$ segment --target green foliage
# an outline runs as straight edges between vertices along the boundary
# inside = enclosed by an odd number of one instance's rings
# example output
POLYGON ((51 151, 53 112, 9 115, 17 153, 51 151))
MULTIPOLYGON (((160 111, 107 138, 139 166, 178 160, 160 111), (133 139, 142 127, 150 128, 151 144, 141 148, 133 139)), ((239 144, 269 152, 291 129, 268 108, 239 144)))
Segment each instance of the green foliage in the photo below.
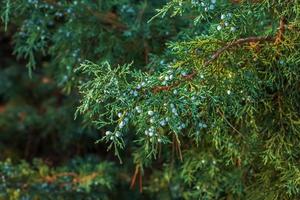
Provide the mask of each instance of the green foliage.
POLYGON ((78 159, 70 160, 70 164, 62 167, 54 168, 50 168, 40 160, 34 160, 32 166, 23 161, 18 164, 14 164, 9 160, 0 163, 1 182, 0 191, 0 199, 83 199, 81 198, 90 199, 109 199, 108 192, 114 187, 113 178, 113 169, 117 169, 112 166, 112 163, 96 161, 96 159, 91 158, 86 160, 78 159))
POLYGON ((1 19, 2 17, 2 21, 4 21, 5 25, 5 31, 7 31, 7 28, 9 19, 9 15, 11 3, 10 0, 6 1, 5 9, 3 13, 1 19))
MULTIPOLYGON (((165 41, 177 34, 176 26, 182 24, 183 20, 158 21, 148 25, 147 20, 154 15, 154 7, 161 7, 164 2, 130 1, 126 0, 120 1, 31 1, 26 0, 8 1, 0 1, 1 24, 0 29, 0 149, 0 160, 10 158, 14 161, 25 159, 29 162, 36 157, 46 160, 49 167, 63 164, 75 156, 96 155, 111 160, 110 155, 103 146, 94 144, 99 137, 99 131, 83 124, 80 115, 74 122, 74 115, 78 100, 78 96, 72 85, 82 78, 76 76, 73 69, 84 59, 89 59, 100 63, 107 60, 111 63, 125 63, 133 61, 141 68, 149 61, 150 53, 158 53, 163 51, 165 41), (26 64, 28 69, 23 69, 26 64), (32 78, 27 75, 28 71, 32 78)), ((117 170, 122 178, 114 177, 114 182, 118 182, 117 187, 120 192, 114 193, 115 188, 106 189, 101 195, 97 189, 94 193, 86 191, 84 195, 91 195, 91 199, 99 199, 102 195, 117 198, 125 196, 134 200, 138 194, 134 191, 128 189, 133 167, 128 159, 123 171, 117 170)), ((26 194, 29 199, 38 198, 43 199, 37 190, 29 190, 26 194)), ((55 191, 60 189, 57 187, 47 194, 50 198, 55 199, 55 191)), ((62 199, 73 199, 75 195, 63 196, 62 199)), ((5 194, 4 199, 9 198, 10 194, 5 194)), ((17 176, 17 182, 23 178, 17 176)), ((112 168, 119 169, 113 164, 112 168)), ((36 185, 43 184, 37 181, 36 185)), ((64 193, 65 189, 59 192, 64 193)), ((72 171, 69 167, 67 171, 72 171)), ((79 195, 79 199, 84 198, 79 195)))
POLYGON ((266 1, 259 3, 246 2, 234 4, 230 2, 218 3, 202 3, 195 1, 172 1, 159 11, 159 15, 166 15, 168 11, 172 10, 171 16, 180 15, 187 18, 191 12, 195 15, 193 24, 207 24, 201 34, 195 36, 184 30, 179 34, 186 35, 183 39, 169 43, 166 54, 150 64, 151 71, 141 71, 125 66, 118 66, 113 71, 107 63, 99 65, 85 61, 78 70, 88 75, 89 80, 79 86, 83 99, 78 110, 99 128, 106 127, 108 130, 102 139, 113 146, 123 148, 123 144, 130 146, 135 145, 139 148, 134 151, 136 164, 149 166, 149 161, 155 161, 161 148, 165 149, 161 159, 168 163, 171 149, 167 145, 171 143, 183 161, 177 164, 180 170, 180 179, 187 184, 182 184, 184 198, 217 199, 226 198, 273 199, 297 199, 299 195, 299 145, 299 93, 299 35, 299 2, 295 1, 284 2, 266 1))
MULTIPOLYGON (((32 79, 25 76, 17 77, 23 70, 16 68, 23 63, 6 64, 7 68, 1 70, 1 92, 5 108, 0 114, 0 130, 5 133, 2 137, 9 143, 11 133, 19 137, 13 148, 2 143, 3 149, 12 151, 25 140, 31 153, 35 152, 30 147, 39 141, 19 135, 26 132, 34 138, 44 134, 42 141, 50 141, 48 145, 50 150, 58 146, 57 156, 64 150, 73 149, 72 144, 83 150, 81 154, 100 152, 102 157, 111 155, 101 151, 103 145, 111 149, 123 164, 124 170, 105 162, 93 163, 94 158, 77 165, 52 169, 41 163, 32 166, 27 164, 14 165, 7 161, 0 164, 4 177, 10 179, 11 187, 4 185, 1 190, 7 192, 3 198, 11 197, 22 198, 15 185, 26 182, 31 183, 24 195, 33 195, 27 198, 41 198, 49 192, 61 194, 63 198, 100 198, 185 199, 262 199, 279 200, 300 198, 299 148, 300 138, 300 90, 299 17, 300 1, 272 0, 252 1, 206 0, 136 1, 132 0, 112 1, 28 1, 2 1, 1 14, 9 35, 18 27, 13 39, 15 56, 25 59, 32 79), (107 174, 82 184, 71 177, 59 176, 39 194, 43 182, 39 178, 62 173, 71 172, 84 179, 99 171, 107 174), (99 135, 93 128, 100 131, 99 150, 88 150, 99 135), (131 181, 132 188, 136 185, 143 194, 127 191, 131 181), (33 97, 20 96, 18 91, 33 91, 33 97), (16 176, 6 174, 5 165, 15 170, 16 176), (77 105, 76 121, 73 121, 73 114, 77 105), (59 187, 66 181, 70 188, 59 187), (47 169, 41 177, 40 171, 43 167, 47 169), (94 181, 99 181, 100 187, 94 187, 94 181), (18 117, 18 123, 9 123, 18 117)), ((8 151, 4 157, 14 157, 8 151)))
POLYGON ((29 72, 34 68, 43 56, 50 56, 51 61, 48 65, 57 76, 57 82, 64 86, 70 92, 70 83, 74 80, 73 73, 73 68, 84 59, 91 59, 97 61, 109 61, 115 63, 125 63, 134 60, 139 65, 145 64, 148 59, 147 51, 153 47, 153 52, 160 52, 165 39, 172 36, 175 32, 175 21, 169 21, 166 23, 160 22, 149 24, 146 23, 146 19, 153 15, 153 6, 162 5, 158 3, 143 2, 135 3, 129 0, 119 1, 103 1, 95 2, 90 0, 67 2, 69 1, 37 1, 18 0, 16 1, 4 1, 1 6, 4 20, 6 25, 8 22, 8 14, 14 19, 11 23, 15 23, 20 28, 14 37, 14 53, 20 58, 25 58, 28 60, 27 65, 29 72), (131 49, 130 53, 126 52, 127 47, 131 49))

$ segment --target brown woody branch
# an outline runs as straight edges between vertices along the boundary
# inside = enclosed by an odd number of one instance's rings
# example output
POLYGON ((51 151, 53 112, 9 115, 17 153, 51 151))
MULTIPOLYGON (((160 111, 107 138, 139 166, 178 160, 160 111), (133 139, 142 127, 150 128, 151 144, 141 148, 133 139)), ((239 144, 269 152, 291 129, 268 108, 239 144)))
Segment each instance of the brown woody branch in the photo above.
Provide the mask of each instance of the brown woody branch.
POLYGON ((105 25, 112 27, 114 29, 121 31, 125 31, 127 28, 127 26, 121 23, 118 19, 118 17, 116 13, 110 12, 103 13, 99 12, 97 12, 88 7, 87 6, 87 10, 99 20, 99 22, 105 25))
POLYGON ((285 19, 282 17, 280 21, 279 29, 278 30, 275 40, 275 44, 279 44, 283 39, 284 34, 285 30, 285 19))
MULTIPOLYGON (((209 65, 210 64, 218 58, 226 51, 234 47, 248 43, 267 42, 275 42, 273 43, 278 44, 283 40, 283 36, 285 31, 285 20, 286 19, 282 18, 280 20, 280 24, 278 30, 278 31, 275 37, 267 36, 262 36, 254 37, 256 36, 251 37, 243 38, 229 42, 223 47, 214 52, 210 58, 204 63, 204 67, 209 65)), ((177 86, 181 83, 178 81, 173 84, 168 86, 158 86, 154 88, 153 87, 153 92, 156 93, 162 91, 168 91, 177 86)), ((197 76, 197 72, 195 70, 190 74, 181 77, 184 80, 190 80, 197 76)))
POLYGON ((269 41, 274 41, 274 38, 273 38, 269 36, 264 36, 266 37, 251 37, 239 39, 232 42, 227 43, 227 45, 217 50, 211 57, 211 58, 204 63, 204 66, 206 66, 210 64, 215 60, 223 53, 229 49, 236 46, 246 43, 251 43, 269 41))

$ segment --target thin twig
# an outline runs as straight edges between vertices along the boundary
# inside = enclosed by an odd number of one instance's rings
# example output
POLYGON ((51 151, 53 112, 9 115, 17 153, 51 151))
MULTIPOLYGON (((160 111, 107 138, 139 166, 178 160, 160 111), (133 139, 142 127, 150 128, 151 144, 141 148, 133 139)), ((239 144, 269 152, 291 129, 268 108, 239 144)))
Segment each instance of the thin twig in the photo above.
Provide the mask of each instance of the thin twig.
POLYGON ((178 84, 179 86, 179 82, 177 82, 179 81, 175 82, 171 85, 167 86, 158 86, 154 88, 153 87, 153 92, 156 93, 162 91, 168 91, 173 88, 177 86, 178 84))
POLYGON ((142 183, 142 167, 139 163, 138 165, 136 165, 135 171, 131 181, 130 188, 133 189, 135 185, 136 181, 137 175, 139 175, 139 191, 142 193, 143 188, 142 183))
POLYGON ((150 63, 149 62, 149 51, 150 53, 149 46, 147 40, 145 40, 143 41, 144 47, 144 59, 146 64, 150 63))
POLYGON ((135 171, 133 176, 131 180, 131 184, 130 187, 132 190, 134 186, 136 181, 136 178, 138 174, 139 170, 139 166, 137 164, 135 170, 135 171))
POLYGON ((180 144, 181 146, 180 141, 177 135, 175 133, 175 148, 176 146, 177 153, 179 157, 180 161, 183 161, 183 159, 180 144))
POLYGON ((223 112, 221 112, 218 108, 217 111, 222 117, 225 121, 231 128, 242 136, 244 135, 232 125, 226 118, 223 112))
POLYGON ((174 161, 175 151, 175 137, 173 134, 172 143, 172 163, 174 161))
POLYGON ((141 194, 143 190, 142 181, 142 169, 140 166, 141 170, 140 168, 139 179, 139 191, 141 194))
POLYGON ((285 30, 285 20, 283 16, 280 20, 280 24, 278 30, 278 32, 275 39, 275 44, 278 44, 282 42, 285 30))
POLYGON ((160 142, 158 145, 158 150, 159 154, 158 152, 158 158, 160 159, 161 158, 162 146, 160 142))

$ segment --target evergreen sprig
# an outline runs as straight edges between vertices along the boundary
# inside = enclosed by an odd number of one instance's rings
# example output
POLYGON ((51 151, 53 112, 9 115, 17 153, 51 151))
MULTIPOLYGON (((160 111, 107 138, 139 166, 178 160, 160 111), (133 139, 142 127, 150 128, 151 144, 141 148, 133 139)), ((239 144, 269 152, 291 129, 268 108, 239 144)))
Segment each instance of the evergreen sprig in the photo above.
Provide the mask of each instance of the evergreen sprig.
POLYGON ((26 163, 16 164, 6 160, 0 163, 0 172, 2 197, 24 198, 18 189, 21 183, 25 198, 42 198, 51 192, 50 199, 58 193, 64 198, 88 198, 93 199, 110 198, 106 195, 125 197, 123 192, 138 185, 141 197, 156 199, 295 199, 300 199, 299 155, 300 129, 299 105, 300 99, 300 56, 299 52, 300 26, 300 0, 195 0, 145 1, 126 0, 118 1, 97 1, 87 0, 73 1, 5 0, 0 3, 1 18, 4 23, 5 35, 13 35, 14 53, 19 59, 19 64, 6 64, 0 75, 0 112, 1 148, 6 147, 5 156, 19 157, 25 149, 25 157, 46 148, 54 155, 67 156, 76 152, 83 154, 93 147, 89 143, 101 134, 99 141, 108 143, 108 149, 113 149, 116 155, 123 163, 125 173, 119 168, 106 162, 90 165, 94 159, 52 170, 41 162, 31 165, 26 163), (17 66, 22 65, 25 59, 32 79, 28 80, 17 66), (77 90, 81 98, 76 114, 77 119, 73 122, 73 112, 78 99, 77 90), (82 115, 87 126, 83 128, 80 119, 82 115), (10 153, 17 145, 19 153, 10 153), (76 145, 76 151, 64 152, 76 145), (92 137, 88 141, 81 139, 87 135, 92 137), (31 147, 44 140, 36 149, 31 147), (97 181, 101 183, 99 188, 95 185, 97 181), (101 177, 94 174, 101 171, 101 177), (92 130, 92 126, 96 127, 99 131, 92 130), (131 180, 127 171, 132 172, 131 180), (51 184, 44 185, 49 179, 51 184))
MULTIPOLYGON (((190 36, 183 40, 169 43, 169 51, 151 66, 153 71, 137 71, 125 66, 116 67, 116 73, 106 72, 102 65, 98 65, 88 62, 82 64, 80 68, 85 74, 91 74, 87 83, 80 86, 83 101, 78 111, 91 119, 100 128, 108 128, 103 140, 116 146, 120 143, 133 145, 127 138, 134 133, 134 143, 139 147, 134 153, 137 166, 149 165, 160 154, 161 146, 171 144, 181 161, 181 179, 185 181, 190 189, 185 198, 218 199, 225 193, 236 198, 244 196, 250 199, 259 193, 255 198, 280 199, 297 198, 299 186, 297 179, 291 180, 284 173, 288 171, 295 177, 300 176, 290 168, 298 169, 299 141, 299 72, 299 38, 297 13, 299 12, 299 2, 286 2, 264 1, 260 3, 248 2, 231 3, 233 2, 222 3, 203 1, 209 10, 217 10, 212 14, 208 13, 206 18, 194 18, 194 23, 208 24, 202 35, 190 36), (209 186, 212 179, 220 180, 214 187, 209 186), (231 13, 221 13, 231 8, 231 13), (211 172, 206 178, 201 174, 211 172), (222 170, 220 175, 212 172, 222 170), (237 25, 230 28, 230 22, 237 25), (202 162, 197 154, 204 158, 202 162), (91 97, 94 103, 89 103, 91 97), (262 189, 259 185, 266 185, 262 189)), ((171 16, 181 14, 183 18, 191 13, 201 16, 203 11, 194 7, 203 5, 194 1, 171 1, 157 13, 164 16, 172 9, 171 16)), ((163 159, 169 160, 170 153, 165 153, 163 159)), ((133 177, 134 182, 137 173, 143 173, 138 170, 133 177)), ((172 151, 168 146, 166 151, 172 151)))

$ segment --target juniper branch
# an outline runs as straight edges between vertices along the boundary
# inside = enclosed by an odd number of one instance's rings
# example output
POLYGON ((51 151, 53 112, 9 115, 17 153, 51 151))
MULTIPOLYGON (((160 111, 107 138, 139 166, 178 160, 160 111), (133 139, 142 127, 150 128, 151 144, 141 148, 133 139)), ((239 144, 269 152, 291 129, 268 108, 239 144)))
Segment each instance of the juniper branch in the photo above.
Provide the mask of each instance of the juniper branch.
MULTIPOLYGON (((211 57, 205 62, 203 66, 205 67, 209 65, 218 58, 226 51, 234 47, 248 43, 263 42, 273 42, 277 44, 282 41, 283 36, 285 31, 285 22, 284 18, 280 18, 280 24, 278 30, 278 31, 275 37, 269 36, 253 36, 245 38, 238 39, 227 43, 227 44, 213 53, 211 57)), ((173 88, 179 85, 180 84, 179 82, 175 82, 175 83, 169 86, 158 86, 153 89, 153 92, 158 93, 156 92, 164 91, 168 91, 173 88)), ((195 70, 190 74, 182 76, 183 80, 190 80, 196 77, 197 73, 195 70)))

